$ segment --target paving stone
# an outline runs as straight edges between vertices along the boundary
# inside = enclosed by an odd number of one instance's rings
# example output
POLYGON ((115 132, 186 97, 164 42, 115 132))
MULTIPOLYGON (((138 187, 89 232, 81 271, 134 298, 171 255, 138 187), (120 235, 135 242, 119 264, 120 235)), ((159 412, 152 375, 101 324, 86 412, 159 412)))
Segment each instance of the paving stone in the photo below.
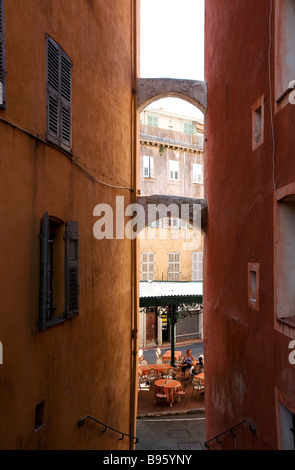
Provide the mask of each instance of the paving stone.
POLYGON ((190 437, 190 435, 187 430, 171 430, 170 432, 169 430, 170 437, 174 439, 181 439, 185 438, 190 437))
POLYGON ((191 442, 187 443, 179 443, 178 446, 179 450, 190 450, 188 451, 197 450, 203 450, 202 445, 201 447, 200 443, 194 442, 191 442))

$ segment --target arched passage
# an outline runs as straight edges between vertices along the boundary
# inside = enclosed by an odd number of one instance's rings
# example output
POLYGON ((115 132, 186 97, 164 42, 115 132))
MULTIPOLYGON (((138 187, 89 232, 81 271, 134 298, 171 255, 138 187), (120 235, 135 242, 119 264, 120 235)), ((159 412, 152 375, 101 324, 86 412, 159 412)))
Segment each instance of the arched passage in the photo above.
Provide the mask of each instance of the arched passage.
POLYGON ((207 204, 205 199, 197 199, 179 196, 167 195, 153 195, 151 196, 143 196, 137 198, 137 203, 143 207, 145 217, 142 221, 142 226, 138 227, 138 231, 142 230, 143 226, 147 225, 163 217, 167 216, 167 208, 171 208, 171 211, 175 206, 176 214, 170 214, 179 217, 182 213, 182 218, 193 225, 197 226, 205 235, 207 227, 207 204), (162 215, 161 213, 161 205, 165 207, 162 215), (197 211, 195 211, 198 207, 198 217, 196 217, 197 211))
POLYGON ((205 81, 186 80, 180 79, 158 78, 151 79, 143 78, 139 78, 137 81, 137 108, 140 113, 146 106, 159 99, 167 97, 174 97, 182 99, 197 107, 205 115, 207 108, 207 85, 205 81))

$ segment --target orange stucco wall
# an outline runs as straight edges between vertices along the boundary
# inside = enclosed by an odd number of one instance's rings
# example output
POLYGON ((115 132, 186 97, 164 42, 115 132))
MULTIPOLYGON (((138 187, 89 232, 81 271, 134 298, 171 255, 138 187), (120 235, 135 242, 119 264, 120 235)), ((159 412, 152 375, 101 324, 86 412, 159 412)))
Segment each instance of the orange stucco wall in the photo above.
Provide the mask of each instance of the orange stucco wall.
POLYGON ((102 427, 88 420, 80 429, 77 421, 87 413, 108 425, 125 433, 134 433, 135 397, 133 376, 134 346, 131 333, 134 323, 133 274, 134 248, 130 240, 96 240, 93 235, 93 209, 99 202, 115 206, 116 195, 124 196, 126 205, 132 203, 133 193, 130 189, 116 189, 94 181, 66 155, 44 142, 46 119, 45 33, 49 34, 65 51, 73 62, 72 99, 72 140, 73 158, 95 178, 108 184, 133 188, 134 178, 134 107, 132 93, 135 65, 135 2, 131 0, 106 2, 102 0, 26 0, 4 1, 5 9, 7 104, 5 109, 0 111, 0 126, 1 270, 1 292, 2 306, 0 337, 3 347, 3 363, 0 367, 1 401, 0 445, 3 449, 128 449, 131 445, 128 438, 118 441, 121 436, 109 431, 101 434, 102 427), (74 220, 79 222, 80 248, 80 312, 78 317, 41 332, 37 329, 39 285, 40 221, 45 211, 65 221, 74 220), (45 399, 44 424, 38 431, 34 430, 35 406, 45 399), (35 135, 39 134, 39 140, 3 121, 3 119, 35 135))

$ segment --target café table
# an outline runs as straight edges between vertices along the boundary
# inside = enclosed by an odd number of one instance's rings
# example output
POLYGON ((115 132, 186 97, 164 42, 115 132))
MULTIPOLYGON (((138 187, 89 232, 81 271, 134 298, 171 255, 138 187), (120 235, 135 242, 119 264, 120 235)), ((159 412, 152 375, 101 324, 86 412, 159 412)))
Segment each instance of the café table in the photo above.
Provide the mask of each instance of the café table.
POLYGON ((177 391, 182 390, 182 387, 180 382, 176 380, 172 379, 161 379, 154 382, 154 396, 156 400, 156 395, 157 393, 161 393, 163 391, 167 398, 168 404, 172 407, 177 391))
POLYGON ((156 369, 158 374, 165 374, 171 367, 171 365, 169 364, 149 364, 147 365, 142 365, 138 366, 138 368, 142 376, 148 375, 147 374, 150 369, 156 369))
MULTIPOLYGON (((171 361, 171 350, 167 350, 162 357, 163 362, 166 363, 171 361)), ((182 356, 182 352, 180 351, 175 351, 175 358, 176 362, 179 362, 182 356)))
POLYGON ((199 379, 201 385, 204 385, 204 372, 201 373, 195 376, 196 377, 199 379))

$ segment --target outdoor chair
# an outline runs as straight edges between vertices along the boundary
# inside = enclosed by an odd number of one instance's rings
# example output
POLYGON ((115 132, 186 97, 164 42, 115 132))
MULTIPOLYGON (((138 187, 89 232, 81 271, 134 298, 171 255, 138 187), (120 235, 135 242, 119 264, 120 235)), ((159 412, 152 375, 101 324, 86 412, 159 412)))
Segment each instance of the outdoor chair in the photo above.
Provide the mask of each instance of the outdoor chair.
POLYGON ((182 390, 178 390, 180 391, 176 392, 176 397, 178 397, 180 402, 181 399, 185 399, 184 400, 187 405, 186 395, 185 397, 185 392, 182 390))
POLYGON ((163 374, 163 378, 167 379, 171 379, 174 378, 175 374, 175 372, 174 367, 173 369, 172 367, 168 369, 166 373, 163 374))
POLYGON ((157 359, 161 359, 162 357, 161 349, 158 347, 155 352, 156 356, 157 359))
POLYGON ((202 395, 204 394, 205 389, 204 385, 202 385, 200 381, 197 377, 193 376, 192 380, 193 382, 193 386, 192 395, 194 395, 194 393, 197 393, 198 398, 202 395))
POLYGON ((146 379, 149 384, 150 388, 153 388, 153 385, 155 381, 157 378, 157 370, 155 369, 150 369, 147 374, 147 379, 146 379))

